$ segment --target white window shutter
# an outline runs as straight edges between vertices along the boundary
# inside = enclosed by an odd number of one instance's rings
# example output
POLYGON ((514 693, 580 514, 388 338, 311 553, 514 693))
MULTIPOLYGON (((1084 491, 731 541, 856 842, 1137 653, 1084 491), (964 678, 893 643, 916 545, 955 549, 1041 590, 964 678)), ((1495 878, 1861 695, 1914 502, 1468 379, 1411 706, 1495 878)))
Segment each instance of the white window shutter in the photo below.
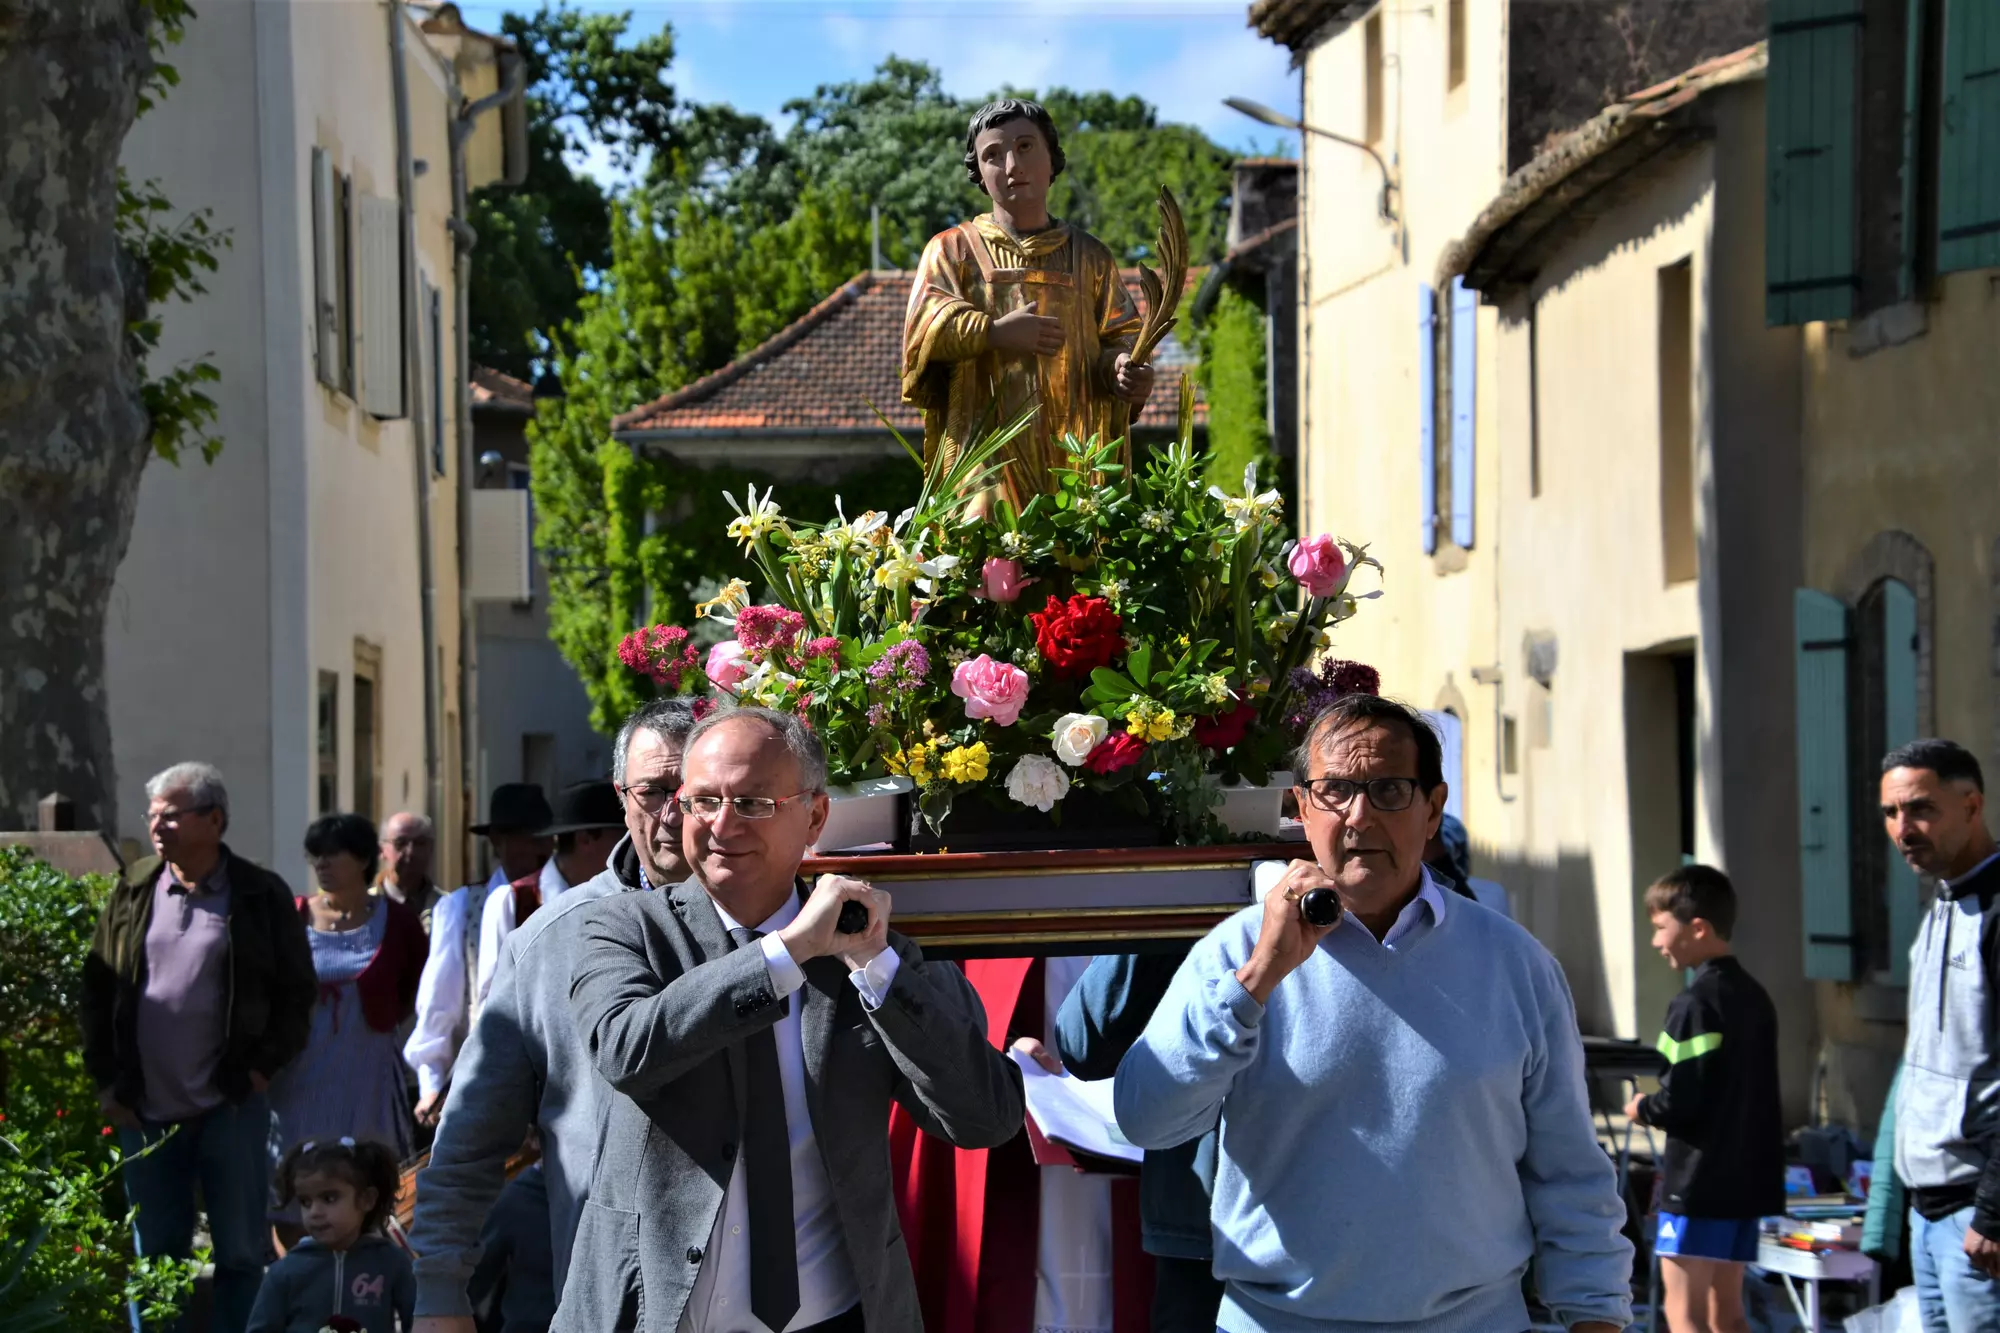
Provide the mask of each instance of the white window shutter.
POLYGON ((363 408, 377 418, 400 418, 406 415, 403 294, 400 209, 395 201, 364 194, 360 196, 359 224, 360 390, 363 408))
POLYGON ((1799 846, 1804 933, 1805 975, 1812 979, 1848 981, 1854 977, 1854 927, 1852 905, 1849 821, 1847 667, 1850 636, 1848 607, 1840 600, 1812 589, 1796 589, 1795 593, 1796 763, 1799 810, 1799 846))
POLYGON ((341 363, 339 229, 337 215, 339 192, 330 155, 322 148, 313 148, 311 156, 311 195, 313 238, 315 345, 317 376, 321 383, 339 391, 345 379, 341 363))
POLYGON ((1427 556, 1436 550, 1437 533, 1436 382, 1436 304, 1433 289, 1426 284, 1419 284, 1419 353, 1418 357, 1421 535, 1421 548, 1427 556))
POLYGON ((1474 543, 1475 458, 1476 415, 1475 410, 1477 376, 1476 339, 1479 293, 1465 286, 1462 277, 1453 280, 1449 329, 1451 389, 1451 537, 1456 546, 1470 550, 1474 543))
POLYGON ((466 592, 475 601, 527 602, 532 598, 531 570, 530 497, 528 491, 512 489, 482 489, 471 491, 467 551, 466 592))

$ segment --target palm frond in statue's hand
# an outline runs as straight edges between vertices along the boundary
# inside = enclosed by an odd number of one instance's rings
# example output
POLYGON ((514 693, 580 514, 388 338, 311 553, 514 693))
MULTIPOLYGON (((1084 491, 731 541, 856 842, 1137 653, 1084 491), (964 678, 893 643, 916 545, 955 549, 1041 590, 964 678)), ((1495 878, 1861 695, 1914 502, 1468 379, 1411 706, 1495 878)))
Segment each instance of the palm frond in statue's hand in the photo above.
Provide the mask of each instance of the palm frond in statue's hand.
POLYGON ((1185 288, 1188 269, 1188 237, 1182 213, 1170 189, 1163 185, 1159 192, 1158 202, 1161 224, 1157 239, 1157 252, 1164 270, 1164 277, 1144 264, 1140 264, 1140 284, 1147 306, 1130 360, 1133 365, 1147 365, 1158 346, 1177 323, 1176 312, 1185 288))

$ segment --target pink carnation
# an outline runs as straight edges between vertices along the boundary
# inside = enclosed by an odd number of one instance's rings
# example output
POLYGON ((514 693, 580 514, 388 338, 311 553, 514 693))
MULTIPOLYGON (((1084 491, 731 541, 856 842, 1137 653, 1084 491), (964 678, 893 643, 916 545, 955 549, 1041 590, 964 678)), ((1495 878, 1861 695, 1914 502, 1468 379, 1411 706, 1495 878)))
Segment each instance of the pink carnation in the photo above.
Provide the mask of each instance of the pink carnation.
POLYGON ((761 605, 748 607, 737 614, 736 625, 737 638, 753 661, 761 661, 764 655, 774 649, 791 644, 805 627, 804 615, 781 606, 761 605))
POLYGON ((957 665, 953 673, 951 692, 965 700, 965 714, 972 719, 989 719, 999 726, 1011 726, 1017 721, 1028 696, 1030 683, 1026 672, 1017 667, 995 661, 986 653, 957 665))
POLYGON ((678 692, 685 670, 696 665, 697 655, 686 630, 678 626, 655 625, 634 630, 624 637, 617 650, 619 659, 626 667, 647 676, 657 684, 678 692))

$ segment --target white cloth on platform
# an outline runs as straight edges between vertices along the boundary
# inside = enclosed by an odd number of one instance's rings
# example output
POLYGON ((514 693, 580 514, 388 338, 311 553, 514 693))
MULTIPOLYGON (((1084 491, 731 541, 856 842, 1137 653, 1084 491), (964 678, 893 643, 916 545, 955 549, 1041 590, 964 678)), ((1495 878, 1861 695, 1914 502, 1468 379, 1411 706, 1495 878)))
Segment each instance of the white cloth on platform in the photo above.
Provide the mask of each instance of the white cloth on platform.
MULTIPOLYGON (((1082 1173, 1065 1166, 1041 1167, 1036 1300, 1034 1322, 1036 1333, 1111 1333, 1113 1311, 1111 1177, 1082 1173)), ((1043 1042, 1051 1052, 1057 1050, 1056 1019, 1062 1003, 1092 960, 1088 957, 1052 957, 1045 960, 1043 1042)))

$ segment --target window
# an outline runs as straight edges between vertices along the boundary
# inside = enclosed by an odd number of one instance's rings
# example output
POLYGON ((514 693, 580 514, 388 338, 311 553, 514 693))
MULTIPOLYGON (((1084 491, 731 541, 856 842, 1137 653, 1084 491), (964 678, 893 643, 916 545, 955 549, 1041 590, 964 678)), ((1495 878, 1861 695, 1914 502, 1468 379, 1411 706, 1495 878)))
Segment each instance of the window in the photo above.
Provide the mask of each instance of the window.
POLYGON ((1364 25, 1365 141, 1371 144, 1379 143, 1384 134, 1384 61, 1382 16, 1379 10, 1369 16, 1364 25))
POLYGON ((378 647, 358 639, 355 644, 355 659, 352 710, 353 798, 350 808, 373 821, 380 821, 380 722, 377 683, 381 678, 381 653, 378 647))
POLYGON ((1685 259, 1657 271, 1657 380, 1659 440, 1659 480, 1665 581, 1670 584, 1694 580, 1698 569, 1695 533, 1692 353, 1692 301, 1691 262, 1685 259))
POLYGON ((1938 137, 1937 268, 1942 272, 2000 266, 2000 157, 2000 16, 1991 5, 1957 0, 1947 6, 1938 137))
POLYGON ((354 368, 352 193, 352 178, 335 170, 330 153, 317 147, 311 152, 316 344, 316 371, 321 384, 351 397, 355 389, 354 368))
MULTIPOLYGON (((1890 577, 1874 584, 1861 598, 1853 614, 1854 639, 1850 660, 1855 676, 1849 700, 1850 755, 1855 773, 1873 775, 1884 753, 1919 736, 1917 686, 1920 669, 1917 599, 1909 584, 1890 577)), ((1854 865, 1859 880, 1853 887, 1853 911, 1860 924, 1857 962, 1868 972, 1886 972, 1891 985, 1907 985, 1908 951, 1922 919, 1920 889, 1914 873, 1883 837, 1879 817, 1879 791, 1873 782, 1860 782, 1856 791, 1854 865)))
POLYGON ((1479 295, 1459 278, 1453 280, 1449 329, 1450 455, 1450 530, 1453 543, 1469 551, 1474 544, 1476 412, 1475 407, 1477 376, 1476 338, 1479 295))
POLYGON ((339 808, 338 765, 338 712, 339 674, 322 670, 318 675, 316 719, 316 808, 319 815, 335 814, 339 808))
POLYGON ((1467 53, 1466 49, 1467 33, 1466 0, 1448 0, 1447 29, 1447 91, 1455 90, 1465 82, 1467 53))
POLYGON ((1503 715, 1501 722, 1501 755, 1502 771, 1504 775, 1513 776, 1519 774, 1519 755, 1518 722, 1513 715, 1503 715))

